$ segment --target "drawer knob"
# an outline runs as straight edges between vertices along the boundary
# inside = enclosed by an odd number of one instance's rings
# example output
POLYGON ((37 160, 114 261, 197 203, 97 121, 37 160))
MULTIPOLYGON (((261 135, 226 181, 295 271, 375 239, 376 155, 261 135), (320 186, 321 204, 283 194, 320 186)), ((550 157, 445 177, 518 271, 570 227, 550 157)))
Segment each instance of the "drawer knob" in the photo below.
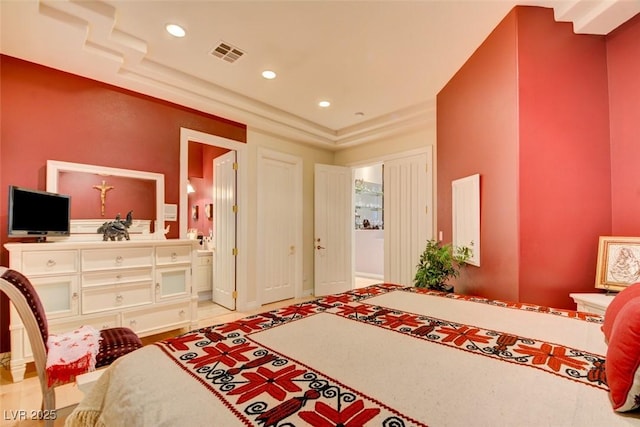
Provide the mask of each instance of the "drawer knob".
POLYGON ((75 291, 72 295, 72 297, 74 300, 78 299, 78 293, 76 292, 75 291))
POLYGON ((56 265, 56 261, 51 259, 49 259, 46 264, 48 268, 49 267, 54 267, 56 265))
POLYGON ((117 276, 116 274, 116 279, 119 280, 123 279, 122 278, 122 275, 118 274, 117 276))
POLYGON ((106 329, 110 328, 110 325, 106 324, 103 324, 102 327, 102 329, 106 329))
POLYGON ((117 256, 115 260, 117 264, 121 264, 123 262, 124 258, 121 256, 117 256))
POLYGON ((138 322, 134 319, 135 320, 130 320, 129 324, 131 325, 129 326, 135 327, 135 326, 137 323, 138 322))
POLYGON ((185 310, 180 310, 179 315, 181 316, 179 317, 183 317, 186 313, 185 312, 185 310))
POLYGON ((171 259, 172 261, 176 261, 177 259, 177 254, 174 252, 172 252, 171 255, 171 259))
POLYGON ((117 303, 121 303, 123 300, 123 296, 120 294, 119 293, 116 297, 116 301, 117 303))
POLYGON ((156 287, 156 292, 160 292, 161 287, 159 282, 158 284, 157 282, 156 287))

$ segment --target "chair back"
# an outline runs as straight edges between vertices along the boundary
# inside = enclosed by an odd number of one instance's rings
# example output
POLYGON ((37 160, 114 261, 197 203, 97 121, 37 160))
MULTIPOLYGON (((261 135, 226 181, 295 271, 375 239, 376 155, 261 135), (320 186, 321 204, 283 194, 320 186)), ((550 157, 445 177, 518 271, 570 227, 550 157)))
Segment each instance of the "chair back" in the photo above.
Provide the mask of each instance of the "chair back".
POLYGON ((44 307, 33 286, 29 280, 22 274, 14 270, 4 267, 0 267, 0 291, 6 294, 15 307, 27 333, 33 353, 35 367, 42 385, 46 385, 46 365, 47 353, 46 344, 48 337, 48 326, 46 317, 44 307))

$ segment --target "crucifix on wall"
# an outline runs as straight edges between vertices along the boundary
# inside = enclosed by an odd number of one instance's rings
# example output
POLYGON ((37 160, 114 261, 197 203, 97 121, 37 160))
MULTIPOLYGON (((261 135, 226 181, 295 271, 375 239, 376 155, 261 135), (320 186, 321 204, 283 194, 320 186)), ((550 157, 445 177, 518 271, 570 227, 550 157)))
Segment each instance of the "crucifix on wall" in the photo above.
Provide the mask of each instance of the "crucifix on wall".
POLYGON ((100 191, 101 207, 101 215, 105 217, 105 209, 106 195, 107 191, 108 191, 114 188, 114 186, 107 186, 105 180, 103 180, 101 185, 94 185, 93 188, 98 190, 100 191))

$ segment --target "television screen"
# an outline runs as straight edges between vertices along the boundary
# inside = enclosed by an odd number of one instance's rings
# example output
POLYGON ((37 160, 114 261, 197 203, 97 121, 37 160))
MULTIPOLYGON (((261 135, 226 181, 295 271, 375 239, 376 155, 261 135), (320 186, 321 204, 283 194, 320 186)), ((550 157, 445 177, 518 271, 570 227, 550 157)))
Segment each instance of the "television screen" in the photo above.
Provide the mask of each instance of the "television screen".
POLYGON ((70 234, 70 196, 12 186, 9 186, 9 194, 8 233, 9 237, 41 236, 52 235, 62 236, 70 234))

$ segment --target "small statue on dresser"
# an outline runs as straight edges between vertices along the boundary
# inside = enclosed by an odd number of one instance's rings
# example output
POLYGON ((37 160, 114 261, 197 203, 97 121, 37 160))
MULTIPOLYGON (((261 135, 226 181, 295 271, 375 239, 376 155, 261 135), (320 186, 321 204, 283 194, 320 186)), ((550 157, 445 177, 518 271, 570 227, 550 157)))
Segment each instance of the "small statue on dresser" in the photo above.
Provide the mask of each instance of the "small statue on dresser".
POLYGON ((106 222, 98 228, 97 232, 103 234, 103 241, 111 240, 113 241, 117 240, 120 241, 123 239, 130 240, 128 229, 132 223, 132 212, 134 211, 129 211, 126 216, 126 220, 122 221, 119 212, 114 221, 110 221, 106 222))

